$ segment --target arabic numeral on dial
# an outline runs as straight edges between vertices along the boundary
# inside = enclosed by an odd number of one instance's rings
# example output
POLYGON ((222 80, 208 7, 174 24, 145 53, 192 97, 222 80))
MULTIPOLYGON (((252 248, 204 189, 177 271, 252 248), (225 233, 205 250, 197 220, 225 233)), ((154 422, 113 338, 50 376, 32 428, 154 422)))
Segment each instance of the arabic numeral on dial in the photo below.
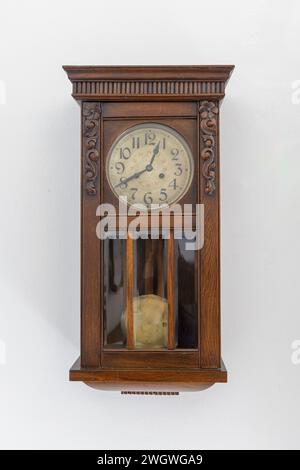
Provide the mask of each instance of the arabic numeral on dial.
POLYGON ((159 200, 163 202, 167 200, 168 196, 167 195, 166 188, 161 188, 160 193, 160 195, 159 200))
POLYGON ((122 189, 126 189, 128 185, 125 177, 121 177, 120 180, 120 188, 122 189))
POLYGON ((140 147, 140 138, 138 137, 133 137, 132 140, 132 148, 137 149, 141 148, 140 147))
POLYGON ((116 162, 115 167, 117 174, 122 174, 124 171, 125 167, 123 163, 121 162, 116 162))
POLYGON ((156 134, 154 132, 150 131, 146 133, 145 134, 145 145, 155 145, 156 134))
POLYGON ((151 197, 152 192, 147 192, 144 194, 144 198, 143 198, 146 205, 152 204, 153 200, 152 195, 151 197))
POLYGON ((179 160, 178 159, 179 150, 177 148, 173 148, 171 151, 171 160, 175 161, 179 160))
POLYGON ((162 149, 166 149, 166 139, 165 136, 162 140, 162 149))
POLYGON ((176 178, 174 178, 169 184, 168 186, 174 189, 175 190, 177 189, 177 185, 176 178))
POLYGON ((126 147, 124 148, 120 148, 120 159, 125 159, 125 160, 129 159, 131 155, 131 151, 130 148, 126 147))
POLYGON ((182 163, 176 163, 176 171, 174 173, 175 176, 180 176, 182 173, 183 172, 182 167, 182 163))
POLYGON ((133 200, 135 200, 135 195, 138 190, 138 188, 130 188, 130 191, 132 191, 131 198, 133 200))

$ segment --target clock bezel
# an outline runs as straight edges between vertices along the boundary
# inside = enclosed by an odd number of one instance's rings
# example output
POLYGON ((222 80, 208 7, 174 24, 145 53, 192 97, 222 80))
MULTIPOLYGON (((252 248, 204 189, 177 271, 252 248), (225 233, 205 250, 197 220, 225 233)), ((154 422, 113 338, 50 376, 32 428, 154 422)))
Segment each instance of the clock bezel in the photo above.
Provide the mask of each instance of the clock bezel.
MULTIPOLYGON (((195 171, 194 156, 191 148, 184 136, 178 132, 175 128, 169 125, 158 123, 160 122, 148 121, 144 121, 144 122, 131 126, 122 131, 115 139, 112 143, 107 154, 105 165, 105 177, 107 181, 109 187, 111 191, 118 201, 120 200, 120 195, 116 192, 111 183, 109 176, 109 170, 110 160, 112 155, 115 148, 122 139, 127 135, 131 133, 136 129, 146 128, 159 129, 163 130, 172 134, 180 143, 183 147, 187 155, 189 163, 189 174, 188 183, 186 184, 184 189, 175 200, 170 203, 168 202, 160 204, 163 206, 167 204, 171 207, 180 202, 188 192, 191 186, 194 179, 195 171)), ((139 203, 131 203, 127 200, 127 206, 129 207, 139 203)), ((151 206, 149 209, 145 204, 148 213, 151 209, 151 206)))

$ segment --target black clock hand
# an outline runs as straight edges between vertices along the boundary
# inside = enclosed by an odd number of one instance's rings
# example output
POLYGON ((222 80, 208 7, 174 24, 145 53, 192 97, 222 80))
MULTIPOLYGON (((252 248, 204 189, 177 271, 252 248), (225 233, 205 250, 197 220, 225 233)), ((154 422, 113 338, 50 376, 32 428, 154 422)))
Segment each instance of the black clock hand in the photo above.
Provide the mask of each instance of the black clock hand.
POLYGON ((113 187, 116 188, 123 185, 124 184, 125 184, 129 181, 133 179, 137 178, 143 173, 147 171, 148 171, 147 168, 144 169, 140 171, 135 173, 122 181, 113 187))
POLYGON ((153 168, 152 164, 156 156, 159 152, 159 150, 160 142, 158 142, 154 148, 153 151, 152 157, 149 164, 144 169, 140 171, 135 173, 121 182, 114 186, 116 188, 125 184, 129 181, 133 179, 137 178, 142 174, 147 171, 151 171, 154 169, 153 168))
POLYGON ((154 160, 156 156, 159 152, 159 150, 160 142, 158 142, 154 148, 153 150, 153 154, 149 164, 149 166, 152 166, 154 160))

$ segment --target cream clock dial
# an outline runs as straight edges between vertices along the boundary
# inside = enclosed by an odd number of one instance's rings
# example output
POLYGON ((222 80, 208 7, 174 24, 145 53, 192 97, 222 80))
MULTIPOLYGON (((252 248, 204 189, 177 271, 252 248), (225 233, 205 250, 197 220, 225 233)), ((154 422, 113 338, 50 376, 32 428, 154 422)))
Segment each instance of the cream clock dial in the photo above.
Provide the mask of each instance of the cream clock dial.
POLYGON ((180 200, 190 187, 193 177, 194 170, 192 154, 186 141, 172 128, 160 124, 148 123, 131 127, 118 137, 112 146, 108 155, 106 166, 106 173, 108 181, 112 190, 117 197, 126 196, 128 205, 143 204, 149 208, 151 204, 173 204, 180 200))

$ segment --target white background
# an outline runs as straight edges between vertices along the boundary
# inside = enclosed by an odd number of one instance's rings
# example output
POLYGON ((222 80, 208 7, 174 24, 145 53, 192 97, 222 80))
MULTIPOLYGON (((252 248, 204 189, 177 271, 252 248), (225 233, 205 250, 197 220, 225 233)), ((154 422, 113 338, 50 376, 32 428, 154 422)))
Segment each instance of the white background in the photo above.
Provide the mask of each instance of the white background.
POLYGON ((150 448, 299 448, 300 392, 300 366, 292 363, 292 342, 300 337, 299 237, 300 199, 299 128, 300 104, 292 104, 292 83, 300 78, 300 1, 174 0, 124 1, 18 1, 10 0, 0 4, 0 78, 6 85, 6 104, 0 104, 1 191, 0 316, 0 444, 1 448, 150 448), (201 393, 182 394, 177 397, 129 397, 118 393, 96 391, 80 383, 68 383, 68 369, 79 353, 79 108, 70 95, 71 88, 61 64, 235 64, 236 68, 228 85, 221 116, 222 196, 222 303, 223 357, 229 372, 229 384, 215 386, 201 393))

